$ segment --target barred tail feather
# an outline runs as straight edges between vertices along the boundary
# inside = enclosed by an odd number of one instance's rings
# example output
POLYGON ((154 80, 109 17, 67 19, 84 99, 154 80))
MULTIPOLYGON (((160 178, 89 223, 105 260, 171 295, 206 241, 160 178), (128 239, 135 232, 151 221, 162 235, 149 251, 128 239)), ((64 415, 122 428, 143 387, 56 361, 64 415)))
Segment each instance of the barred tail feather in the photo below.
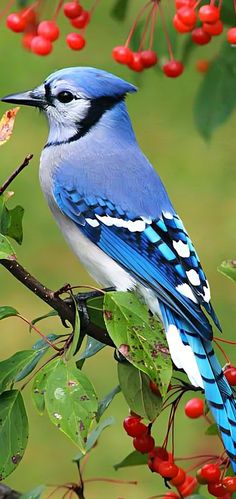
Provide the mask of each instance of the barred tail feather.
MULTIPOLYGON (((223 374, 221 366, 213 350, 212 343, 199 337, 196 333, 189 330, 189 328, 181 318, 176 316, 177 315, 165 306, 161 308, 166 331, 171 331, 170 326, 171 324, 177 329, 182 340, 183 349, 185 346, 185 358, 188 353, 189 346, 194 354, 201 381, 198 386, 203 386, 206 399, 220 432, 222 440, 234 470, 236 473, 236 403, 231 388, 223 374)), ((186 372, 192 383, 191 362, 191 357, 188 364, 186 358, 176 367, 182 367, 186 372)), ((166 334, 170 347, 170 353, 173 348, 171 344, 170 334, 166 334)), ((193 379, 196 380, 196 373, 193 379)), ((177 355, 175 351, 174 358, 177 355)), ((196 371, 196 365, 193 369, 196 371)), ((182 360, 183 358, 183 350, 182 352, 182 360)))

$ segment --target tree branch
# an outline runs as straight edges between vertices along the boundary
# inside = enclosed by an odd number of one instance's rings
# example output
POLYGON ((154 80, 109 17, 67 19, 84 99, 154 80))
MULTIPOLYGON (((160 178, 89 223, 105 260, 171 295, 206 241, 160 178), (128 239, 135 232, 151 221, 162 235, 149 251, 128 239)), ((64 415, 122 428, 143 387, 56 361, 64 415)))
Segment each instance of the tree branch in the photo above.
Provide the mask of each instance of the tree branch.
MULTIPOLYGON (((64 325, 65 325, 67 320, 73 327, 74 323, 74 318, 73 303, 69 301, 64 301, 51 290, 38 281, 35 277, 31 275, 28 271, 23 268, 17 260, 0 260, 0 264, 6 268, 16 279, 56 311, 57 311, 64 325)), ((79 295, 77 295, 76 300, 78 303, 78 309, 81 319, 81 323, 83 328, 83 332, 106 345, 114 347, 114 345, 106 330, 98 327, 87 320, 83 320, 84 316, 83 307, 80 307, 79 302, 79 295)), ((81 300, 84 305, 85 302, 85 298, 83 293, 81 300)), ((87 299, 90 297, 90 293, 86 294, 87 299)), ((91 296, 95 296, 92 291, 91 296)))
POLYGON ((33 157, 33 154, 29 154, 31 155, 26 156, 24 160, 20 166, 16 169, 2 185, 0 188, 0 194, 1 196, 12 182, 30 162, 33 157))

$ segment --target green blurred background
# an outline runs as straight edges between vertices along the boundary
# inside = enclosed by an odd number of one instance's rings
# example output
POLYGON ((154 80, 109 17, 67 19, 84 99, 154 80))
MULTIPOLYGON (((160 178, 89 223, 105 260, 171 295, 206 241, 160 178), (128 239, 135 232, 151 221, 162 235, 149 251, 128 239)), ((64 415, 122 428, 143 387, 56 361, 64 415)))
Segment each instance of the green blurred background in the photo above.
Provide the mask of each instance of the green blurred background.
MULTIPOLYGON (((236 144, 234 138, 236 119, 235 115, 221 128, 215 132, 211 141, 207 143, 200 137, 194 125, 192 109, 195 95, 202 77, 195 70, 195 61, 205 56, 206 48, 196 50, 183 77, 172 81, 150 70, 139 78, 131 72, 112 61, 110 54, 113 46, 124 41, 138 2, 134 2, 125 23, 120 24, 109 16, 111 2, 104 0, 98 7, 87 33, 87 48, 81 53, 69 51, 63 40, 69 25, 61 18, 62 36, 56 44, 53 54, 45 58, 37 57, 22 50, 19 36, 7 31, 2 22, 0 34, 1 76, 0 95, 32 88, 42 82, 49 73, 66 66, 89 65, 109 70, 135 83, 141 83, 140 92, 128 98, 128 106, 137 136, 141 146, 162 177, 176 209, 182 218, 194 241, 211 285, 214 305, 218 313, 226 337, 235 338, 235 289, 232 283, 217 272, 217 267, 223 259, 236 257, 235 204, 236 173, 235 164, 236 144)), ((39 156, 47 135, 47 125, 44 117, 32 109, 22 108, 17 118, 13 137, 1 150, 1 183, 28 153, 34 153, 34 158, 30 165, 17 179, 11 187, 16 193, 12 206, 16 203, 23 205, 25 209, 23 246, 16 248, 19 261, 41 281, 53 289, 57 289, 66 282, 73 284, 94 284, 66 245, 50 213, 40 190, 38 179, 39 156)), ((128 407, 119 394, 108 412, 116 416, 116 425, 104 432, 97 448, 92 454, 87 465, 85 477, 107 477, 124 480, 138 480, 138 486, 95 483, 88 484, 86 488, 86 499, 145 499, 165 490, 160 480, 144 467, 137 467, 115 472, 112 466, 132 451, 131 439, 125 436, 122 430, 122 419, 128 414, 128 407)), ((77 480, 77 470, 71 461, 77 450, 73 444, 51 424, 46 416, 40 417, 32 405, 29 387, 25 392, 30 424, 30 435, 28 447, 23 461, 6 483, 21 491, 26 491, 41 483, 54 484, 77 480)), ((13 305, 27 318, 32 319, 48 310, 45 305, 4 270, 0 268, 1 290, 0 305, 13 305)), ((176 429, 176 455, 184 455, 214 451, 214 438, 204 436, 204 423, 187 421, 180 409, 176 429)), ((117 384, 116 366, 111 349, 107 348, 87 363, 85 368, 101 398, 117 384)), ((9 319, 1 322, 1 359, 6 358, 19 349, 29 348, 37 339, 18 319, 9 319)), ((166 414, 157 421, 155 432, 157 442, 161 444, 166 426, 166 414)), ((63 330, 55 319, 41 325, 43 332, 57 332, 63 330)), ((62 497, 63 492, 57 491, 54 497, 62 497)), ((232 348, 231 359, 235 363, 235 354, 232 348)), ((217 47, 217 41, 211 50, 213 54, 217 47)), ((7 107, 2 103, 2 114, 7 107)), ((84 1, 84 7, 89 6, 89 2, 84 1)))

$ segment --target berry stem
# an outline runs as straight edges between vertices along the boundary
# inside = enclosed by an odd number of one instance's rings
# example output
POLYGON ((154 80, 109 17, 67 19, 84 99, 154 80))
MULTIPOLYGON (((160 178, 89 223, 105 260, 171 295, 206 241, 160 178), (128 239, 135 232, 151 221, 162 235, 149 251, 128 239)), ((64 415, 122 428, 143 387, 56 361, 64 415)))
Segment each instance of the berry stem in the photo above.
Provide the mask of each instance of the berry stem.
POLYGON ((222 339, 224 338, 214 337, 213 339, 218 341, 219 342, 228 343, 226 344, 236 345, 236 342, 230 340, 222 339))
POLYGON ((223 348, 222 348, 216 339, 214 337, 214 341, 216 345, 219 349, 223 355, 227 363, 230 364, 230 360, 223 348))
POLYGON ((154 9, 154 4, 153 6, 147 15, 143 31, 140 42, 138 50, 138 52, 142 50, 145 42, 148 29, 150 22, 151 17, 154 9))
POLYGON ((2 19, 7 14, 10 9, 14 4, 17 1, 15 0, 10 0, 8 4, 6 6, 0 13, 0 19, 2 19))
POLYGON ((151 27, 150 34, 149 46, 149 50, 152 50, 153 46, 155 30, 156 21, 157 17, 158 9, 158 4, 159 3, 155 2, 152 9, 151 27))
POLYGON ((92 6, 91 7, 89 12, 91 17, 92 17, 96 8, 100 1, 101 0, 95 0, 92 6))
POLYGON ((64 1, 65 0, 59 0, 58 3, 58 4, 52 17, 52 21, 56 21, 56 20, 63 5, 64 1))
POLYGON ((138 23, 140 19, 143 15, 145 11, 152 2, 152 0, 149 0, 140 10, 137 15, 135 20, 132 26, 127 39, 124 46, 128 47, 130 43, 132 37, 134 33, 138 23))
POLYGON ((41 336, 48 345, 58 352, 61 352, 61 349, 57 347, 49 340, 48 339, 33 323, 23 316, 19 314, 19 315, 16 316, 18 317, 28 324, 35 332, 41 336))
POLYGON ((97 482, 104 482, 118 484, 125 484, 132 485, 136 485, 139 483, 136 481, 118 480, 102 477, 94 477, 96 478, 91 478, 84 480, 84 483, 97 482))
POLYGON ((162 24, 164 33, 166 40, 168 51, 169 52, 170 60, 174 60, 174 57, 171 43, 168 32, 165 16, 162 7, 161 3, 159 4, 159 8, 162 24))

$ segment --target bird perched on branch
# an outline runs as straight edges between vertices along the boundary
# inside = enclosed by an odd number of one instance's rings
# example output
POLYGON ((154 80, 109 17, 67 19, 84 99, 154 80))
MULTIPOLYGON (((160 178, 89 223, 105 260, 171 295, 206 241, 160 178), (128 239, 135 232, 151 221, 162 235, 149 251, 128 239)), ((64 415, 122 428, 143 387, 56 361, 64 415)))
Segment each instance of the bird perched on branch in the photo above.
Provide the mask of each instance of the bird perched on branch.
POLYGON ((92 68, 76 67, 60 70, 49 76, 43 84, 33 90, 5 97, 2 101, 38 107, 45 112, 49 123, 49 136, 41 156, 40 169, 40 182, 50 208, 66 240, 96 281, 105 286, 111 286, 121 291, 136 290, 142 296, 153 313, 157 314, 163 322, 172 359, 177 368, 184 369, 193 385, 202 387, 221 434, 233 467, 236 472, 236 406, 232 392, 212 348, 212 328, 207 315, 221 328, 211 304, 209 286, 192 242, 181 220, 177 214, 157 173, 139 148, 125 104, 125 95, 137 91, 133 85, 107 72, 92 68))

